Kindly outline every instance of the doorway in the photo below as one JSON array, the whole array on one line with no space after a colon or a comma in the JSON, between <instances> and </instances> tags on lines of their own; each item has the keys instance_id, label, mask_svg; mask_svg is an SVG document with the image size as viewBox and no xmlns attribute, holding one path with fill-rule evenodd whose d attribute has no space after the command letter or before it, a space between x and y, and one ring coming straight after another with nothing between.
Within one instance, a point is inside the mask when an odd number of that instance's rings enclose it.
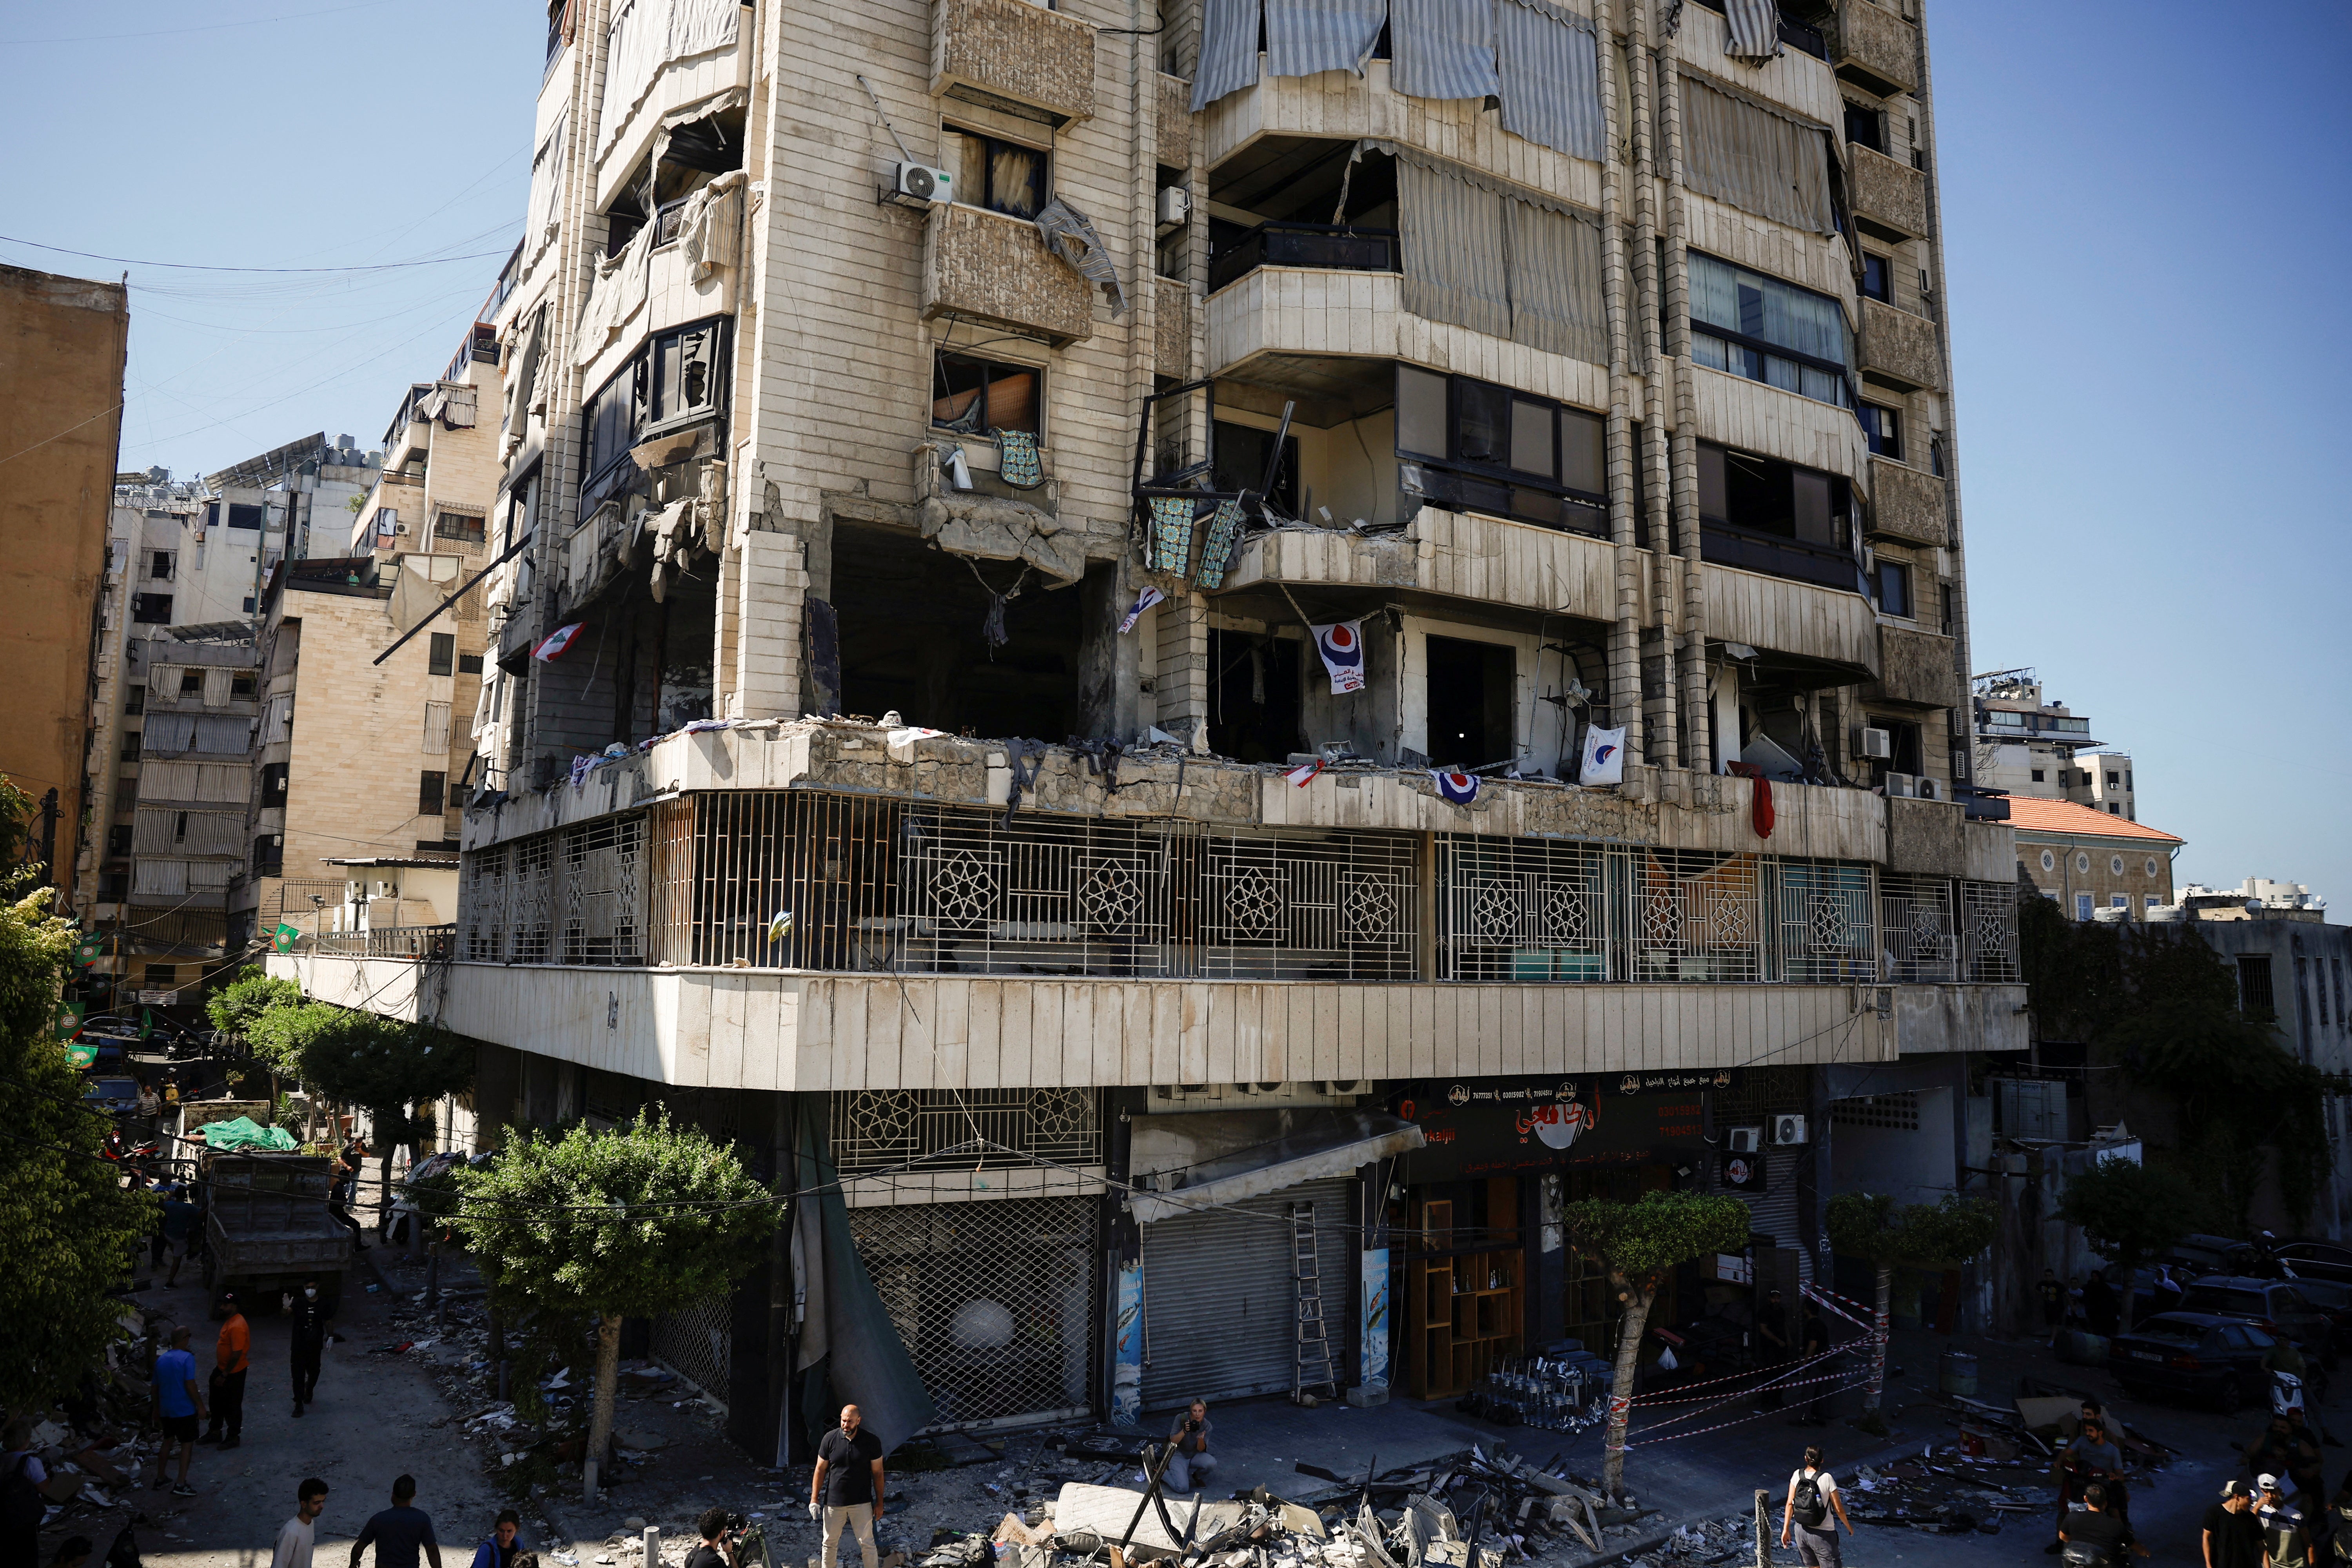
<instances>
[{"instance_id":1,"label":"doorway","mask_svg":"<svg viewBox=\"0 0 2352 1568\"><path fill-rule=\"evenodd\" d=\"M1516 650L1506 645L1432 635L1425 637L1427 749L1432 764L1469 769L1517 761L1512 721Z\"/></svg>"}]
</instances>

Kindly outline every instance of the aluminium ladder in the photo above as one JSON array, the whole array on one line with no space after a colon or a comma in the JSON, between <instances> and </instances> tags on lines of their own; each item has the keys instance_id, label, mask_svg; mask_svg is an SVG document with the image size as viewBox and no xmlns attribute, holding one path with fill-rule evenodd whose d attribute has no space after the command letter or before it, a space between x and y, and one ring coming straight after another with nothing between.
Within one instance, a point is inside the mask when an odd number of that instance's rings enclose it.
<instances>
[{"instance_id":1,"label":"aluminium ladder","mask_svg":"<svg viewBox=\"0 0 2352 1568\"><path fill-rule=\"evenodd\" d=\"M1318 1245L1313 1204L1292 1204L1288 1209L1292 1232L1295 1321L1293 1401L1300 1401L1312 1390L1328 1387L1335 1398L1339 1391L1323 1311Z\"/></svg>"}]
</instances>

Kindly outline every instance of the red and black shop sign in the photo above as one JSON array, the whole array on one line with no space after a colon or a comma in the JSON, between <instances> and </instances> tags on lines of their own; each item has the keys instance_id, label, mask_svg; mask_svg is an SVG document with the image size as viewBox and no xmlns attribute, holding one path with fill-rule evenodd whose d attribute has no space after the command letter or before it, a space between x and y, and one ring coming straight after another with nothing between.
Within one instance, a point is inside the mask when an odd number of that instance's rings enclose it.
<instances>
[{"instance_id":1,"label":"red and black shop sign","mask_svg":"<svg viewBox=\"0 0 2352 1568\"><path fill-rule=\"evenodd\" d=\"M1410 1157L1416 1180L1452 1179L1563 1164L1642 1163L1704 1151L1705 1094L1738 1087L1738 1068L1697 1072L1582 1075L1542 1079L1431 1080L1405 1086L1391 1096L1392 1112L1422 1127L1427 1144Z\"/></svg>"}]
</instances>

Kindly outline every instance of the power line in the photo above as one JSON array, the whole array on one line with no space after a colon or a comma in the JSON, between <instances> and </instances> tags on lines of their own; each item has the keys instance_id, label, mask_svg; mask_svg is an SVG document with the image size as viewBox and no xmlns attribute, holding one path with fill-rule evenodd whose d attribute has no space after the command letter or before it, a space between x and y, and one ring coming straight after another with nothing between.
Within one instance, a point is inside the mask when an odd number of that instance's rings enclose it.
<instances>
[{"instance_id":1,"label":"power line","mask_svg":"<svg viewBox=\"0 0 2352 1568\"><path fill-rule=\"evenodd\" d=\"M180 263L124 258L52 246L0 234L0 240L55 253L124 265L211 272L268 274L341 274L377 272L488 258L502 258L510 253L511 247L488 252L439 257L428 257L402 261L340 267L312 268L247 267Z\"/></svg>"}]
</instances>

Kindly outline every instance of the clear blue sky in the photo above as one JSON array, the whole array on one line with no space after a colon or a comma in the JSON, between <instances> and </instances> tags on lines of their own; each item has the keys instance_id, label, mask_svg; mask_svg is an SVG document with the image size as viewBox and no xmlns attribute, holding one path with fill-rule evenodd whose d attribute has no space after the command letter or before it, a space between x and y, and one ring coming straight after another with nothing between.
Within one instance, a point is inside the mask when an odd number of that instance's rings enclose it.
<instances>
[{"instance_id":1,"label":"clear blue sky","mask_svg":"<svg viewBox=\"0 0 2352 1568\"><path fill-rule=\"evenodd\" d=\"M2025 9L1942 0L1933 22L1977 669L2030 665L2107 741L2135 753L2142 818L2187 837L2182 877L2232 884L2249 873L2309 882L2352 919L2352 712L2346 484L2347 293L2294 286L2346 254L2352 19L2338 5L2274 5L2239 18L2182 5L2083 0ZM247 0L70 8L0 4L0 134L10 148L0 233L112 256L257 267L347 266L485 250L495 257L371 275L223 275L137 268L122 466L202 473L319 428L377 444L405 385L446 363L520 226L545 24L530 0ZM0 241L0 260L108 278L124 269Z\"/></svg>"}]
</instances>

